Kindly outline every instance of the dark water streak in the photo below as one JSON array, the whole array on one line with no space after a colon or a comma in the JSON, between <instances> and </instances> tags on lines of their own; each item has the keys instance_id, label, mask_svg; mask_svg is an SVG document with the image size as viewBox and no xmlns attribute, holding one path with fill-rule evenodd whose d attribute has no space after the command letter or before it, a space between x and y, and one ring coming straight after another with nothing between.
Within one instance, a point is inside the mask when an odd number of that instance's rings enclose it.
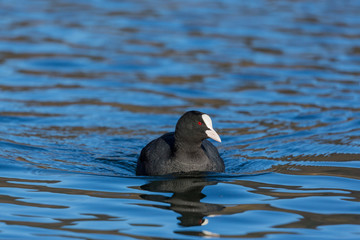
<instances>
[{"instance_id":1,"label":"dark water streak","mask_svg":"<svg viewBox=\"0 0 360 240\"><path fill-rule=\"evenodd\" d=\"M13 1L5 0L0 5L0 239L151 239L248 238L267 239L360 239L360 186L359 182L360 154L360 2L355 0L343 1L209 1L78 1L56 0ZM226 164L226 174L192 177L135 177L134 172L139 151L149 140L172 130L180 114L193 108L210 114L223 142L217 145Z\"/></svg>"}]
</instances>

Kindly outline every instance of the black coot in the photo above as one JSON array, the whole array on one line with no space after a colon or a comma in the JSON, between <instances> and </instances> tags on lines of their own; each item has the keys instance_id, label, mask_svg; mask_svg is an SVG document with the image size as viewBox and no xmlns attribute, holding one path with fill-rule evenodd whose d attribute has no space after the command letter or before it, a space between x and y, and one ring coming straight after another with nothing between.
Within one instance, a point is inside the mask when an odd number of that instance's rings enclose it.
<instances>
[{"instance_id":1,"label":"black coot","mask_svg":"<svg viewBox=\"0 0 360 240\"><path fill-rule=\"evenodd\" d=\"M208 115L198 111L188 111L177 121L175 132L167 133L160 137L152 141L143 148L137 163L136 175L163 175L175 173L204 172L224 172L224 163L218 152L216 147L205 138L211 138L221 143L220 137L213 128L211 119Z\"/></svg>"}]
</instances>

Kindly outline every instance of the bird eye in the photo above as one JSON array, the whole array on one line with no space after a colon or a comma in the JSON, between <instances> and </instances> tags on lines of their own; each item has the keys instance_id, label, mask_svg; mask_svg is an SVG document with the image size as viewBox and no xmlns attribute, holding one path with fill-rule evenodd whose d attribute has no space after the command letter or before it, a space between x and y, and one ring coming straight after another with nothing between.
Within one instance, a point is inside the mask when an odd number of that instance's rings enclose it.
<instances>
[{"instance_id":1,"label":"bird eye","mask_svg":"<svg viewBox=\"0 0 360 240\"><path fill-rule=\"evenodd\" d=\"M202 125L202 121L201 123L199 120L198 125Z\"/></svg>"}]
</instances>

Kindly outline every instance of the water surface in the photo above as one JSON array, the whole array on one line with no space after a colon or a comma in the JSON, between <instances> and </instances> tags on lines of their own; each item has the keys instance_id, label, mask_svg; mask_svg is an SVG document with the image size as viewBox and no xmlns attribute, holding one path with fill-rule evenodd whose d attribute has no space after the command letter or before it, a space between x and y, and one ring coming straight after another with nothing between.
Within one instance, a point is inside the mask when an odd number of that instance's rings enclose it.
<instances>
[{"instance_id":1,"label":"water surface","mask_svg":"<svg viewBox=\"0 0 360 240\"><path fill-rule=\"evenodd\" d=\"M360 239L360 41L360 2L355 0L343 1L213 1L209 0L193 1L75 1L59 0L11 1L0 2L0 183L0 239L239 239ZM226 174L183 178L169 177L135 177L136 160L142 147L153 138L173 129L182 112L193 109L208 113L224 142L216 144L226 164Z\"/></svg>"}]
</instances>

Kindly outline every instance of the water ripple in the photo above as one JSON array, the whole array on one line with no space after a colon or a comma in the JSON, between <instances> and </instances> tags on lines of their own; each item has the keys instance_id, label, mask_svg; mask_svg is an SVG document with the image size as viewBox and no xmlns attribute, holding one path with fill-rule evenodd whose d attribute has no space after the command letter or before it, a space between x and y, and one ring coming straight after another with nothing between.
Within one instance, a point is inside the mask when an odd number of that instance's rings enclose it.
<instances>
[{"instance_id":1,"label":"water ripple","mask_svg":"<svg viewBox=\"0 0 360 240\"><path fill-rule=\"evenodd\" d=\"M151 239L250 238L300 239L318 237L324 239L358 239L359 214L360 102L360 46L358 42L360 34L359 1L302 1L165 1L99 1L38 0L30 1L4 1L0 3L1 25L4 31L0 32L0 172L1 198L0 239L107 239L120 238ZM136 161L141 148L152 139L173 129L178 118L184 111L196 109L210 114L223 142L217 145L226 165L226 173L189 178L184 176L148 178L134 176Z\"/></svg>"}]
</instances>

